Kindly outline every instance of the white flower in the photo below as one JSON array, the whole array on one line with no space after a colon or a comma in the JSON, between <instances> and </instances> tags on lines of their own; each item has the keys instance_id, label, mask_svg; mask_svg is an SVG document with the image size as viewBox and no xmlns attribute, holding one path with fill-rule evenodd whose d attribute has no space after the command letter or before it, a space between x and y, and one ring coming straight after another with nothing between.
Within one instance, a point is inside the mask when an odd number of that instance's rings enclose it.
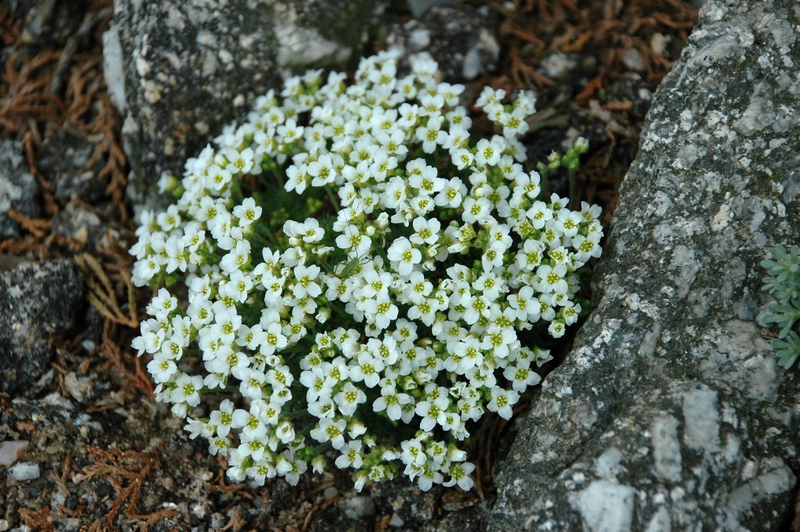
<instances>
[{"instance_id":1,"label":"white flower","mask_svg":"<svg viewBox=\"0 0 800 532\"><path fill-rule=\"evenodd\" d=\"M421 251L413 247L411 241L405 237L401 237L393 241L392 245L388 248L387 256L392 263L393 268L402 276L408 276L411 272L416 264L420 263L422 259Z\"/></svg>"},{"instance_id":2,"label":"white flower","mask_svg":"<svg viewBox=\"0 0 800 532\"><path fill-rule=\"evenodd\" d=\"M386 329L398 317L398 309L391 300L387 294L379 294L376 299L370 299L365 302L364 309L368 317L368 322L374 323L379 329Z\"/></svg>"},{"instance_id":3,"label":"white flower","mask_svg":"<svg viewBox=\"0 0 800 532\"><path fill-rule=\"evenodd\" d=\"M482 139L476 144L475 162L479 169L488 166L492 166L498 163L503 152L504 147L498 140L492 140Z\"/></svg>"},{"instance_id":4,"label":"white flower","mask_svg":"<svg viewBox=\"0 0 800 532\"><path fill-rule=\"evenodd\" d=\"M513 390L505 390L495 386L491 391L491 401L487 404L487 408L489 411L496 412L503 418L507 420L511 418L513 413L512 406L519 401L519 394Z\"/></svg>"},{"instance_id":5,"label":"white flower","mask_svg":"<svg viewBox=\"0 0 800 532\"><path fill-rule=\"evenodd\" d=\"M559 264L553 267L546 265L542 265L537 268L536 272L534 288L546 294L548 293L563 294L567 293L568 285L565 279L567 272L566 264Z\"/></svg>"},{"instance_id":6,"label":"white flower","mask_svg":"<svg viewBox=\"0 0 800 532\"><path fill-rule=\"evenodd\" d=\"M348 224L341 233L336 239L336 244L340 249L349 250L357 256L359 257L367 254L371 246L371 239L367 236L361 233L360 229L356 225Z\"/></svg>"},{"instance_id":7,"label":"white flower","mask_svg":"<svg viewBox=\"0 0 800 532\"><path fill-rule=\"evenodd\" d=\"M294 296L300 299L306 296L315 297L319 296L322 291L320 286L316 282L321 270L318 266L312 265L308 267L299 265L294 268L293 273L296 280L293 289Z\"/></svg>"},{"instance_id":8,"label":"white flower","mask_svg":"<svg viewBox=\"0 0 800 532\"><path fill-rule=\"evenodd\" d=\"M533 288L529 286L522 286L517 294L512 294L508 296L507 300L511 308L515 311L517 319L524 321L534 322L539 320L541 307L540 303L534 296Z\"/></svg>"},{"instance_id":9,"label":"white flower","mask_svg":"<svg viewBox=\"0 0 800 532\"><path fill-rule=\"evenodd\" d=\"M503 265L505 246L499 242L494 242L485 250L481 258L482 264L484 271L491 271L495 268Z\"/></svg>"},{"instance_id":10,"label":"white flower","mask_svg":"<svg viewBox=\"0 0 800 532\"><path fill-rule=\"evenodd\" d=\"M379 358L375 358L369 351L364 351L359 354L356 364L348 367L350 379L354 382L359 382L364 381L365 385L370 388L374 388L378 383L380 379L380 373L384 368L384 362Z\"/></svg>"},{"instance_id":11,"label":"white flower","mask_svg":"<svg viewBox=\"0 0 800 532\"><path fill-rule=\"evenodd\" d=\"M466 188L460 179L456 176L455 176L445 183L441 191L435 196L434 201L437 206L445 206L451 208L456 208L461 205L463 199L467 192Z\"/></svg>"},{"instance_id":12,"label":"white flower","mask_svg":"<svg viewBox=\"0 0 800 532\"><path fill-rule=\"evenodd\" d=\"M501 102L506 94L505 90L501 89L496 90L491 87L486 86L482 91L479 97L475 103L476 106L480 107L484 107Z\"/></svg>"},{"instance_id":13,"label":"white flower","mask_svg":"<svg viewBox=\"0 0 800 532\"><path fill-rule=\"evenodd\" d=\"M485 198L479 198L477 199L470 196L465 199L463 203L464 210L462 216L463 221L469 223L474 223L484 219L491 212L491 203Z\"/></svg>"},{"instance_id":14,"label":"white flower","mask_svg":"<svg viewBox=\"0 0 800 532\"><path fill-rule=\"evenodd\" d=\"M528 123L525 120L527 113L521 109L516 109L510 113L501 113L499 120L499 123L503 125L503 135L507 138L513 138L524 135L529 129Z\"/></svg>"},{"instance_id":15,"label":"white flower","mask_svg":"<svg viewBox=\"0 0 800 532\"><path fill-rule=\"evenodd\" d=\"M522 393L530 386L536 385L541 381L541 377L535 372L526 367L521 367L509 365L504 369L504 377L512 383L512 388L517 392Z\"/></svg>"},{"instance_id":16,"label":"white flower","mask_svg":"<svg viewBox=\"0 0 800 532\"><path fill-rule=\"evenodd\" d=\"M549 209L545 203L537 200L527 212L527 217L531 222L536 230L544 228L545 224L553 218L553 213L551 209Z\"/></svg>"},{"instance_id":17,"label":"white flower","mask_svg":"<svg viewBox=\"0 0 800 532\"><path fill-rule=\"evenodd\" d=\"M252 169L254 162L254 151L250 148L246 148L240 152L237 149L227 148L222 150L221 154L226 159L228 163L224 169L232 174L246 174Z\"/></svg>"},{"instance_id":18,"label":"white flower","mask_svg":"<svg viewBox=\"0 0 800 532\"><path fill-rule=\"evenodd\" d=\"M200 397L199 392L203 386L203 378L199 376L190 376L181 372L175 381L175 387L171 392L169 397L171 402L176 403L185 403L191 406L197 406L200 402Z\"/></svg>"},{"instance_id":19,"label":"white flower","mask_svg":"<svg viewBox=\"0 0 800 532\"><path fill-rule=\"evenodd\" d=\"M270 355L284 348L288 343L288 339L284 336L280 322L271 322L266 329L266 342L259 345L259 352L263 355Z\"/></svg>"},{"instance_id":20,"label":"white flower","mask_svg":"<svg viewBox=\"0 0 800 532\"><path fill-rule=\"evenodd\" d=\"M571 211L567 209L562 209L558 211L555 223L555 228L565 236L570 238L575 236L579 229L582 219L580 212Z\"/></svg>"},{"instance_id":21,"label":"white flower","mask_svg":"<svg viewBox=\"0 0 800 532\"><path fill-rule=\"evenodd\" d=\"M330 155L328 154L324 154L319 157L317 161L308 163L307 168L308 174L312 176L312 186L318 187L333 183L337 174L335 166Z\"/></svg>"},{"instance_id":22,"label":"white flower","mask_svg":"<svg viewBox=\"0 0 800 532\"><path fill-rule=\"evenodd\" d=\"M147 366L148 371L153 376L153 380L157 383L162 383L170 381L173 375L174 375L179 371L174 361L161 352L157 352Z\"/></svg>"},{"instance_id":23,"label":"white flower","mask_svg":"<svg viewBox=\"0 0 800 532\"><path fill-rule=\"evenodd\" d=\"M436 149L437 145L443 145L447 137L447 133L441 130L442 123L442 119L441 115L433 115L429 116L426 124L417 128L415 134L417 139L422 141L423 151L428 154L433 153Z\"/></svg>"},{"instance_id":24,"label":"white flower","mask_svg":"<svg viewBox=\"0 0 800 532\"><path fill-rule=\"evenodd\" d=\"M472 463L464 462L465 463L451 465L449 472L451 476L451 480L443 483L444 486L449 487L457 484L463 491L468 491L473 487L474 482L470 476L470 474L474 471L475 467Z\"/></svg>"},{"instance_id":25,"label":"white flower","mask_svg":"<svg viewBox=\"0 0 800 532\"><path fill-rule=\"evenodd\" d=\"M352 383L348 382L339 393L334 396L334 400L340 411L347 416L353 416L358 405L366 402L366 394L360 389L355 387ZM352 378L353 367L351 368L350 373Z\"/></svg>"},{"instance_id":26,"label":"white flower","mask_svg":"<svg viewBox=\"0 0 800 532\"><path fill-rule=\"evenodd\" d=\"M386 411L387 417L391 420L396 421L401 419L403 406L411 403L412 399L407 393L398 393L393 386L383 386L381 389L381 396L373 402L373 412L379 412Z\"/></svg>"},{"instance_id":27,"label":"white flower","mask_svg":"<svg viewBox=\"0 0 800 532\"><path fill-rule=\"evenodd\" d=\"M363 464L362 442L359 440L352 440L348 442L340 449L341 455L336 459L335 464L338 468L343 469L350 467L358 470Z\"/></svg>"},{"instance_id":28,"label":"white flower","mask_svg":"<svg viewBox=\"0 0 800 532\"><path fill-rule=\"evenodd\" d=\"M425 431L433 430L441 413L447 410L449 406L449 401L446 394L439 394L436 398L428 397L432 400L425 400L417 402L415 408L416 414L421 417L420 428Z\"/></svg>"},{"instance_id":29,"label":"white flower","mask_svg":"<svg viewBox=\"0 0 800 532\"><path fill-rule=\"evenodd\" d=\"M346 421L343 419L334 420L330 418L324 418L319 421L314 429L310 431L310 436L321 443L330 441L333 449L341 449L344 445L344 432L346 428Z\"/></svg>"},{"instance_id":30,"label":"white flower","mask_svg":"<svg viewBox=\"0 0 800 532\"><path fill-rule=\"evenodd\" d=\"M441 227L441 224L438 219L434 218L427 220L421 217L416 217L412 224L415 231L410 238L411 242L418 245L428 244L430 245L435 244L439 237L439 231Z\"/></svg>"}]
</instances>

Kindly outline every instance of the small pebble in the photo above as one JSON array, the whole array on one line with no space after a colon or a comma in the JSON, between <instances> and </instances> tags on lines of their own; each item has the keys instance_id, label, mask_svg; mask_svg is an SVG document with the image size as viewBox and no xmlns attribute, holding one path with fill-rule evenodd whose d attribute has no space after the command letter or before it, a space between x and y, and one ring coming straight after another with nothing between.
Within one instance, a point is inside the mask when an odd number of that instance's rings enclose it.
<instances>
[{"instance_id":1,"label":"small pebble","mask_svg":"<svg viewBox=\"0 0 800 532\"><path fill-rule=\"evenodd\" d=\"M371 516L375 514L375 507L371 498L364 496L356 496L346 501L345 515L351 519L359 519L363 517Z\"/></svg>"},{"instance_id":2,"label":"small pebble","mask_svg":"<svg viewBox=\"0 0 800 532\"><path fill-rule=\"evenodd\" d=\"M634 48L630 48L623 54L622 61L629 70L641 73L646 72L647 66L640 52Z\"/></svg>"},{"instance_id":3,"label":"small pebble","mask_svg":"<svg viewBox=\"0 0 800 532\"><path fill-rule=\"evenodd\" d=\"M339 494L338 490L336 487L330 486L324 490L323 495L325 499L325 500L329 500L333 498Z\"/></svg>"},{"instance_id":4,"label":"small pebble","mask_svg":"<svg viewBox=\"0 0 800 532\"><path fill-rule=\"evenodd\" d=\"M13 466L8 469L8 475L10 479L18 481L33 480L40 478L40 469L38 463L28 462L22 462Z\"/></svg>"},{"instance_id":5,"label":"small pebble","mask_svg":"<svg viewBox=\"0 0 800 532\"><path fill-rule=\"evenodd\" d=\"M21 440L16 441L8 441L0 442L0 466L8 467L15 463L19 458L23 456L28 446L29 441Z\"/></svg>"},{"instance_id":6,"label":"small pebble","mask_svg":"<svg viewBox=\"0 0 800 532\"><path fill-rule=\"evenodd\" d=\"M404 521L397 513L393 513L390 520L388 524L391 526L399 528L400 527L404 525Z\"/></svg>"}]
</instances>

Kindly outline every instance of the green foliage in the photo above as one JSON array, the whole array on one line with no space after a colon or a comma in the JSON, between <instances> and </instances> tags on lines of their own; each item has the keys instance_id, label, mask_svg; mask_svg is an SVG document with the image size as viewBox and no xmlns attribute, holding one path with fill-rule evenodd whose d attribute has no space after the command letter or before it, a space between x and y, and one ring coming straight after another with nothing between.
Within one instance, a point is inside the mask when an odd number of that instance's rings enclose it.
<instances>
[{"instance_id":1,"label":"green foliage","mask_svg":"<svg viewBox=\"0 0 800 532\"><path fill-rule=\"evenodd\" d=\"M792 366L800 355L800 337L792 328L800 317L800 247L794 245L789 251L782 245L778 245L771 252L774 260L764 260L761 264L768 272L763 289L776 297L779 303L770 306L767 314L764 318L764 322L777 324L781 329L778 335L778 339L773 340L772 345L777 351L781 366L788 369Z\"/></svg>"}]
</instances>

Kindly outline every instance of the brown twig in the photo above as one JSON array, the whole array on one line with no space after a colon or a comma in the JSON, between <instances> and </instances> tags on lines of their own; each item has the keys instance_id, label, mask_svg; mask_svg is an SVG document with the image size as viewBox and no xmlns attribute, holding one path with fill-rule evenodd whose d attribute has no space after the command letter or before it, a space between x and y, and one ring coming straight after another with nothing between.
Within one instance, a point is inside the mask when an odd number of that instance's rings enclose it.
<instances>
[{"instance_id":1,"label":"brown twig","mask_svg":"<svg viewBox=\"0 0 800 532\"><path fill-rule=\"evenodd\" d=\"M107 319L104 324L100 354L107 358L112 365L130 381L134 387L150 397L154 396L154 389L148 374L141 366L141 361L137 356L134 360L135 371L131 371L124 362L122 353L117 343L112 340L109 333L112 321Z\"/></svg>"},{"instance_id":2,"label":"brown twig","mask_svg":"<svg viewBox=\"0 0 800 532\"><path fill-rule=\"evenodd\" d=\"M51 216L55 216L59 212L61 208L55 200L53 193L55 187L52 182L46 180L42 174L38 170L35 164L35 151L33 146L32 133L29 131L24 134L24 145L26 157L30 172L36 180L45 203L46 210Z\"/></svg>"},{"instance_id":3,"label":"brown twig","mask_svg":"<svg viewBox=\"0 0 800 532\"><path fill-rule=\"evenodd\" d=\"M89 288L88 300L91 305L106 318L116 323L133 328L138 328L139 324L136 305L135 290L130 279L130 273L126 271L119 272L127 290L127 298L128 310L127 314L122 310L117 300L116 293L101 263L94 257L87 253L74 256L76 262L86 276L86 281Z\"/></svg>"}]
</instances>

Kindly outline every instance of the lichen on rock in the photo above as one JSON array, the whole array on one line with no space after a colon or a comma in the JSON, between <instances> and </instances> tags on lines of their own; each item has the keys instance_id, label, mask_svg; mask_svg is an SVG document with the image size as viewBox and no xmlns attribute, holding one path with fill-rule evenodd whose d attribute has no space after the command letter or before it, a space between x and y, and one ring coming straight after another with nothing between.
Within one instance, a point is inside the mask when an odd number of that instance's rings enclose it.
<instances>
[{"instance_id":1,"label":"lichen on rock","mask_svg":"<svg viewBox=\"0 0 800 532\"><path fill-rule=\"evenodd\" d=\"M795 476L788 462L796 456L800 415L798 378L779 368L756 315L770 302L760 288L764 273L759 264L775 244L796 242L800 236L800 151L796 133L800 120L797 108L799 47L796 37L800 14L789 0L707 2L682 57L658 89L641 138L639 154L623 184L606 251L595 273L595 311L579 333L568 361L548 376L504 466L489 529L670 530L705 524L725 530L778 529L790 513ZM596 465L612 449L620 455L614 474L601 474ZM603 504L612 495L616 503L611 514Z\"/></svg>"}]
</instances>

